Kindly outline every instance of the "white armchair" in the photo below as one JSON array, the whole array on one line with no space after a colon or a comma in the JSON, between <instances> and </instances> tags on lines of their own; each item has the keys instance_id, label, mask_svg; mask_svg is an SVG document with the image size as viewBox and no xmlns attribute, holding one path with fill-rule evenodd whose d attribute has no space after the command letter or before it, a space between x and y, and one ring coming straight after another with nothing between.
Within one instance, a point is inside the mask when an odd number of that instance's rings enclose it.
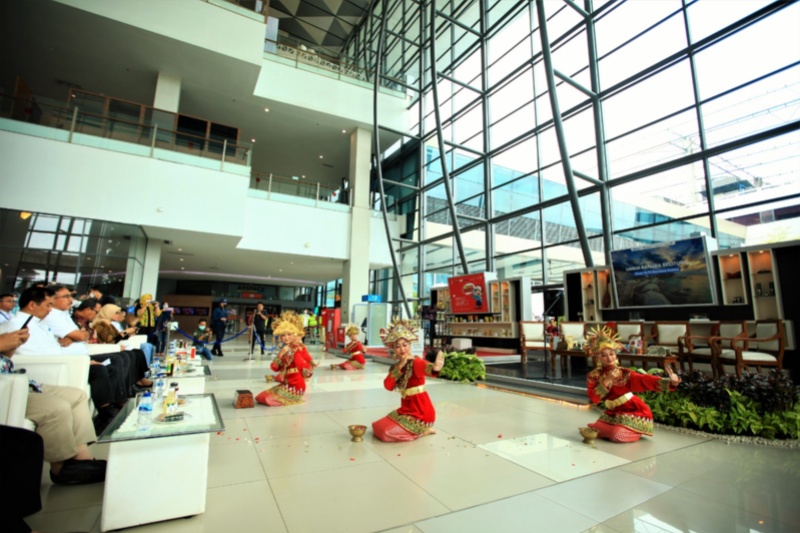
<instances>
[{"instance_id":1,"label":"white armchair","mask_svg":"<svg viewBox=\"0 0 800 533\"><path fill-rule=\"evenodd\" d=\"M521 357L523 365L527 363L527 350L542 350L545 354L545 362L547 359L547 351L551 347L546 343L545 334L545 323L537 321L520 321L520 328L521 336L520 340L521 346Z\"/></svg>"},{"instance_id":2,"label":"white armchair","mask_svg":"<svg viewBox=\"0 0 800 533\"><path fill-rule=\"evenodd\" d=\"M74 355L15 355L12 359L16 369L26 368L25 375L41 384L45 384L74 387L89 392L88 377L90 360L88 356Z\"/></svg>"},{"instance_id":3,"label":"white armchair","mask_svg":"<svg viewBox=\"0 0 800 533\"><path fill-rule=\"evenodd\" d=\"M2 374L0 377L0 424L32 430L36 429L33 423L25 418L26 409L29 390L28 383L28 377L24 374Z\"/></svg>"}]
</instances>

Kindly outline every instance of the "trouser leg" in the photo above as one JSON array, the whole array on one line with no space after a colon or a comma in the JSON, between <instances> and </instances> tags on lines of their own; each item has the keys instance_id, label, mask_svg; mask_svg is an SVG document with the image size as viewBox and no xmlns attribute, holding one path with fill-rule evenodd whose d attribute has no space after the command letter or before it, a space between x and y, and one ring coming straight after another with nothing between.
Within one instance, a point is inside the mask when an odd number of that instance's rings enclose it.
<instances>
[{"instance_id":1,"label":"trouser leg","mask_svg":"<svg viewBox=\"0 0 800 533\"><path fill-rule=\"evenodd\" d=\"M89 365L89 383L91 390L91 397L95 407L99 408L109 404L117 399L113 391L112 381L109 374L108 367L101 365Z\"/></svg>"},{"instance_id":2,"label":"trouser leg","mask_svg":"<svg viewBox=\"0 0 800 533\"><path fill-rule=\"evenodd\" d=\"M17 531L31 531L25 525L22 518L41 510L40 486L44 455L43 441L40 435L22 428L0 425L0 441L2 445L2 453L5 458L2 469L5 482L0 483L0 500L4 509L0 516L0 529L13 533Z\"/></svg>"},{"instance_id":3,"label":"trouser leg","mask_svg":"<svg viewBox=\"0 0 800 533\"><path fill-rule=\"evenodd\" d=\"M43 385L43 394L30 393L25 416L36 424L36 432L42 437L44 444L44 460L50 463L64 461L77 455L78 447L95 441L96 437L88 409L88 400L85 392L77 388Z\"/></svg>"}]
</instances>

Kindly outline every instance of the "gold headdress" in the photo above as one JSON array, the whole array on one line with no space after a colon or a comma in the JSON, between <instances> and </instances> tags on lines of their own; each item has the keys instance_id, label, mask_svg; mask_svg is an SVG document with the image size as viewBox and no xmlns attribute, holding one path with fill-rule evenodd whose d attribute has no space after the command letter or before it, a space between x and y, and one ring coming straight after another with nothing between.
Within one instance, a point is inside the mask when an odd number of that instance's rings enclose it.
<instances>
[{"instance_id":1,"label":"gold headdress","mask_svg":"<svg viewBox=\"0 0 800 533\"><path fill-rule=\"evenodd\" d=\"M305 335L305 330L303 326L303 318L293 311L283 311L279 317L275 318L272 327L274 335L280 335L287 334L296 335L301 337Z\"/></svg>"},{"instance_id":2,"label":"gold headdress","mask_svg":"<svg viewBox=\"0 0 800 533\"><path fill-rule=\"evenodd\" d=\"M584 350L587 354L597 355L604 349L609 348L616 351L622 348L618 334L611 329L605 326L597 326L587 335Z\"/></svg>"},{"instance_id":3,"label":"gold headdress","mask_svg":"<svg viewBox=\"0 0 800 533\"><path fill-rule=\"evenodd\" d=\"M353 334L357 334L356 335L360 333L360 329L357 325L353 323L349 323L346 327L345 333L348 337Z\"/></svg>"},{"instance_id":4,"label":"gold headdress","mask_svg":"<svg viewBox=\"0 0 800 533\"><path fill-rule=\"evenodd\" d=\"M415 333L419 326L416 322L406 319L402 320L395 318L390 326L381 335L385 346L392 349L397 340L404 339L412 343L418 340L418 336Z\"/></svg>"}]
</instances>

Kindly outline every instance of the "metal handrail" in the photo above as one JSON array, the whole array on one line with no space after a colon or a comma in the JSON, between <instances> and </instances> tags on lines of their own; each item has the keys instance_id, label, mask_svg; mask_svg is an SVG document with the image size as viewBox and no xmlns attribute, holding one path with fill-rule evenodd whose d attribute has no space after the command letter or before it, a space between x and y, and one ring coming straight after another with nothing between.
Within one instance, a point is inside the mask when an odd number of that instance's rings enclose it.
<instances>
[{"instance_id":1,"label":"metal handrail","mask_svg":"<svg viewBox=\"0 0 800 533\"><path fill-rule=\"evenodd\" d=\"M315 205L320 202L337 203L344 205L352 206L352 195L347 195L345 203L341 201L343 190L316 182L306 181L277 175L273 173L252 172L250 188L267 192L267 198L270 199L272 193L286 194L315 200Z\"/></svg>"}]
</instances>

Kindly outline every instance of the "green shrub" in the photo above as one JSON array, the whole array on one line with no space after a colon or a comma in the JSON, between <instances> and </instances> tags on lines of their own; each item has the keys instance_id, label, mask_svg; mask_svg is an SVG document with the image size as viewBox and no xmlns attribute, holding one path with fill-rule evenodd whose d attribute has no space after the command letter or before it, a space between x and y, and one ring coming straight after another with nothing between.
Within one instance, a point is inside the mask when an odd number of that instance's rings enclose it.
<instances>
[{"instance_id":1,"label":"green shrub","mask_svg":"<svg viewBox=\"0 0 800 533\"><path fill-rule=\"evenodd\" d=\"M484 362L475 355L462 352L452 352L450 353L445 353L445 362L443 367L439 374L441 378L462 382L472 382L485 379L486 373Z\"/></svg>"},{"instance_id":2,"label":"green shrub","mask_svg":"<svg viewBox=\"0 0 800 533\"><path fill-rule=\"evenodd\" d=\"M697 372L682 376L682 382L674 393L660 393L648 392L639 394L652 410L655 421L669 425L706 431L710 433L759 436L770 439L800 439L800 403L798 399L798 389L785 374L778 370L766 375L746 374L740 379L733 376L725 376L716 380L711 380Z\"/></svg>"}]
</instances>

